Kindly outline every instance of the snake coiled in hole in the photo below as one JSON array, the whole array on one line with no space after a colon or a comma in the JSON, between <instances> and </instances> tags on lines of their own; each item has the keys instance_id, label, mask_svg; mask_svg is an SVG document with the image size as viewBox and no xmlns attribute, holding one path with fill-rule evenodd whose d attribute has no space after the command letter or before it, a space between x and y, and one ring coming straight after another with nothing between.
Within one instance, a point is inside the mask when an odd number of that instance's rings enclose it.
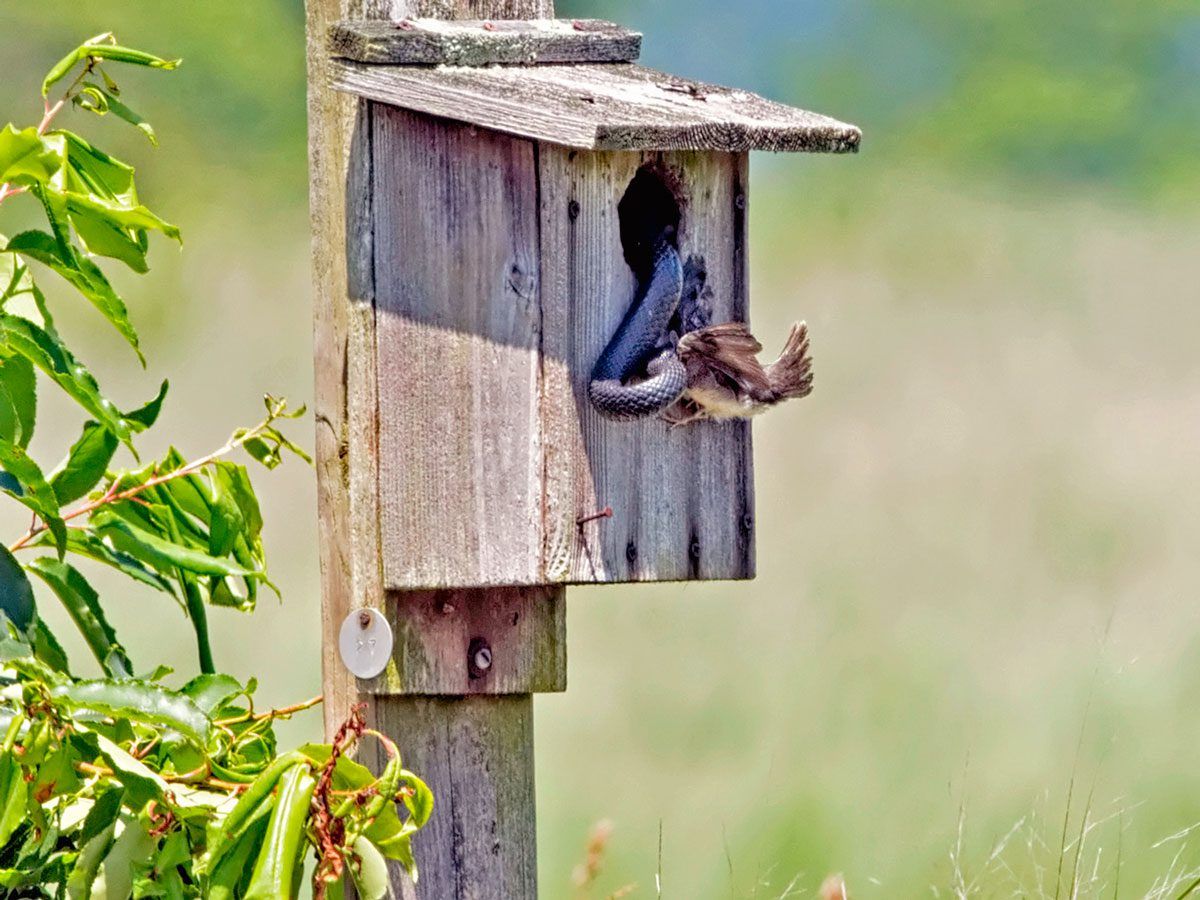
<instances>
[{"instance_id":1,"label":"snake coiled in hole","mask_svg":"<svg viewBox=\"0 0 1200 900\"><path fill-rule=\"evenodd\" d=\"M617 330L604 349L591 374L588 393L593 406L608 418L624 420L651 416L669 407L681 397L687 385L686 370L668 336L668 327L679 306L683 285L683 269L679 253L666 234L661 234L653 241L650 274L635 294L634 300ZM643 373L647 376L633 385L627 382Z\"/></svg>"}]
</instances>

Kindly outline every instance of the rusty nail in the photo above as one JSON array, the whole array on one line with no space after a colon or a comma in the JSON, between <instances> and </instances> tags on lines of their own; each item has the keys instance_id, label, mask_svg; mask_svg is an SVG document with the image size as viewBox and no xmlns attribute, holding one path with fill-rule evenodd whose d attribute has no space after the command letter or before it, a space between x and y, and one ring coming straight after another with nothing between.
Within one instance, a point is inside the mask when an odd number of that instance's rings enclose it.
<instances>
[{"instance_id":1,"label":"rusty nail","mask_svg":"<svg viewBox=\"0 0 1200 900\"><path fill-rule=\"evenodd\" d=\"M577 524L581 526L589 522L603 518L611 518L613 514L612 506L605 506L602 510L586 516L581 517L577 519Z\"/></svg>"},{"instance_id":2,"label":"rusty nail","mask_svg":"<svg viewBox=\"0 0 1200 900\"><path fill-rule=\"evenodd\" d=\"M746 207L746 196L742 193L738 193L735 197L735 207L739 210L744 210Z\"/></svg>"},{"instance_id":3,"label":"rusty nail","mask_svg":"<svg viewBox=\"0 0 1200 900\"><path fill-rule=\"evenodd\" d=\"M485 21L482 26L483 29L487 31L495 31L496 27L494 23L489 21Z\"/></svg>"},{"instance_id":4,"label":"rusty nail","mask_svg":"<svg viewBox=\"0 0 1200 900\"><path fill-rule=\"evenodd\" d=\"M579 31L584 31L586 27L581 21L577 20L573 20L572 25L573 29Z\"/></svg>"},{"instance_id":5,"label":"rusty nail","mask_svg":"<svg viewBox=\"0 0 1200 900\"><path fill-rule=\"evenodd\" d=\"M478 679L487 674L493 663L493 652L487 641L482 638L473 638L468 649L468 674L473 679Z\"/></svg>"},{"instance_id":6,"label":"rusty nail","mask_svg":"<svg viewBox=\"0 0 1200 900\"><path fill-rule=\"evenodd\" d=\"M443 602L441 606L441 613L448 615L455 611L455 607L452 603L448 602Z\"/></svg>"},{"instance_id":7,"label":"rusty nail","mask_svg":"<svg viewBox=\"0 0 1200 900\"><path fill-rule=\"evenodd\" d=\"M407 19L403 19L397 23L397 27L402 30L413 30L415 26L411 21Z\"/></svg>"},{"instance_id":8,"label":"rusty nail","mask_svg":"<svg viewBox=\"0 0 1200 900\"><path fill-rule=\"evenodd\" d=\"M361 629L367 629L371 623L371 614L368 610L364 610L359 613L358 621Z\"/></svg>"}]
</instances>

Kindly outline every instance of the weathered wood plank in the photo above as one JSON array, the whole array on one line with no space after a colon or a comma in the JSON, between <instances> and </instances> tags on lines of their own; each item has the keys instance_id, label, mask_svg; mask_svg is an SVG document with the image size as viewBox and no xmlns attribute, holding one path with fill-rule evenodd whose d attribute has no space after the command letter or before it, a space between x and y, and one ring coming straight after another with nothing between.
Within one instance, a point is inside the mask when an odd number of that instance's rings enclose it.
<instances>
[{"instance_id":1,"label":"weathered wood plank","mask_svg":"<svg viewBox=\"0 0 1200 900\"><path fill-rule=\"evenodd\" d=\"M625 63L472 68L448 67L377 66L338 59L330 62L333 87L384 103L560 145L589 149L854 152L861 138L858 128L824 116L771 101L746 91L684 80L647 68Z\"/></svg>"},{"instance_id":2,"label":"weathered wood plank","mask_svg":"<svg viewBox=\"0 0 1200 900\"><path fill-rule=\"evenodd\" d=\"M379 728L398 738L406 767L419 774L432 788L435 798L434 816L412 843L421 877L415 886L395 866L393 882L403 900L533 900L537 897L535 805L532 697L525 695L457 698L381 697L377 700Z\"/></svg>"},{"instance_id":3,"label":"weathered wood plank","mask_svg":"<svg viewBox=\"0 0 1200 900\"><path fill-rule=\"evenodd\" d=\"M493 64L519 64L631 62L640 55L641 34L606 21L545 19L514 21L446 21L434 19L409 19L401 22L349 21L336 24L329 30L329 55L368 64L481 66Z\"/></svg>"},{"instance_id":4,"label":"weathered wood plank","mask_svg":"<svg viewBox=\"0 0 1200 900\"><path fill-rule=\"evenodd\" d=\"M542 413L546 455L546 549L544 563L547 580L570 582L752 578L753 574L753 497L749 424L744 422L704 422L673 428L660 421L612 422L596 414L586 397L590 370L632 301L635 281L622 255L617 205L640 166L649 162L675 192L683 211L679 240L682 257L704 262L714 305L713 321L746 320L745 216L746 156L694 153L645 154L585 153L544 146L541 151L543 347L545 367ZM577 524L580 518L609 505L614 516Z\"/></svg>"},{"instance_id":5,"label":"weathered wood plank","mask_svg":"<svg viewBox=\"0 0 1200 900\"><path fill-rule=\"evenodd\" d=\"M376 332L379 388L379 481L384 579L388 586L416 588L535 584L542 546L541 443L538 425L540 310L538 279L538 219L534 146L529 142L388 107L375 108L375 276L378 311Z\"/></svg>"},{"instance_id":6,"label":"weathered wood plank","mask_svg":"<svg viewBox=\"0 0 1200 900\"><path fill-rule=\"evenodd\" d=\"M566 689L565 591L560 587L541 587L389 592L387 610L396 636L392 665L369 689L375 694L442 695L557 693Z\"/></svg>"}]
</instances>

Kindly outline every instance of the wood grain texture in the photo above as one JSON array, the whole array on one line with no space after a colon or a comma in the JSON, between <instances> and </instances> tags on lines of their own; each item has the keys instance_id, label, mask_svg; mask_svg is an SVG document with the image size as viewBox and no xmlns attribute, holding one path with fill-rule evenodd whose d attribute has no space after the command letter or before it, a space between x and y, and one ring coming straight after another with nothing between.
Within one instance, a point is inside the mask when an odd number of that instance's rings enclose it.
<instances>
[{"instance_id":1,"label":"wood grain texture","mask_svg":"<svg viewBox=\"0 0 1200 900\"><path fill-rule=\"evenodd\" d=\"M703 260L714 304L713 321L746 321L747 309L745 238L747 160L745 155L702 153L631 154L579 152L545 146L541 152L543 347L545 358L542 423L546 456L546 551L543 565L547 580L569 582L750 578L754 573L752 468L749 424L742 421L704 422L673 428L656 419L617 423L600 417L586 399L591 368L630 304L636 284L621 252L617 204L641 165L649 165L674 192L682 211L679 245L683 259ZM577 525L579 517L609 505L614 516Z\"/></svg>"},{"instance_id":2,"label":"wood grain texture","mask_svg":"<svg viewBox=\"0 0 1200 900\"><path fill-rule=\"evenodd\" d=\"M392 665L369 689L375 694L444 695L521 694L565 691L566 683L565 590L559 586L540 587L388 592L388 613L396 637ZM481 669L473 656L479 648L487 648L489 665Z\"/></svg>"},{"instance_id":3,"label":"wood grain texture","mask_svg":"<svg viewBox=\"0 0 1200 900\"><path fill-rule=\"evenodd\" d=\"M411 19L400 23L369 21L349 21L336 24L329 30L328 47L331 56L369 64L481 66L493 64L519 64L629 62L638 59L642 35L612 23L596 20L447 21L432 19Z\"/></svg>"},{"instance_id":4,"label":"wood grain texture","mask_svg":"<svg viewBox=\"0 0 1200 900\"><path fill-rule=\"evenodd\" d=\"M458 698L382 697L377 700L379 727L399 740L406 767L419 774L433 790L436 805L431 820L412 842L420 877L414 886L395 865L393 882L403 900L534 900L537 896L535 806L532 697L526 695Z\"/></svg>"},{"instance_id":5,"label":"wood grain texture","mask_svg":"<svg viewBox=\"0 0 1200 900\"><path fill-rule=\"evenodd\" d=\"M377 66L334 58L329 65L334 88L388 104L569 147L604 150L689 150L854 152L862 137L857 127L817 114L771 101L746 91L685 80L651 69L624 63L532 66L456 67Z\"/></svg>"},{"instance_id":6,"label":"wood grain texture","mask_svg":"<svg viewBox=\"0 0 1200 900\"><path fill-rule=\"evenodd\" d=\"M375 277L378 302L377 347L379 390L379 481L384 580L391 587L476 587L534 583L541 556L542 462L538 422L540 313L538 290L538 218L534 145L504 136L379 105L375 114Z\"/></svg>"}]
</instances>

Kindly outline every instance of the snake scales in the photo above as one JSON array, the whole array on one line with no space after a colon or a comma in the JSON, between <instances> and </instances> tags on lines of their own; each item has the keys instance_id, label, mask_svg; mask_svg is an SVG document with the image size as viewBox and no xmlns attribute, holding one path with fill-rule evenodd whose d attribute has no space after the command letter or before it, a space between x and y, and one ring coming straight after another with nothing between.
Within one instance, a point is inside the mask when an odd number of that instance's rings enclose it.
<instances>
[{"instance_id":1,"label":"snake scales","mask_svg":"<svg viewBox=\"0 0 1200 900\"><path fill-rule=\"evenodd\" d=\"M683 285L683 269L678 251L671 241L669 232L658 234L652 243L650 274L639 286L632 303L618 328L604 349L592 372L588 391L591 402L600 413L612 419L625 420L654 415L669 407L681 397L687 385L687 373L668 332L669 325L679 306ZM634 383L627 383L644 373L646 377Z\"/></svg>"}]
</instances>

